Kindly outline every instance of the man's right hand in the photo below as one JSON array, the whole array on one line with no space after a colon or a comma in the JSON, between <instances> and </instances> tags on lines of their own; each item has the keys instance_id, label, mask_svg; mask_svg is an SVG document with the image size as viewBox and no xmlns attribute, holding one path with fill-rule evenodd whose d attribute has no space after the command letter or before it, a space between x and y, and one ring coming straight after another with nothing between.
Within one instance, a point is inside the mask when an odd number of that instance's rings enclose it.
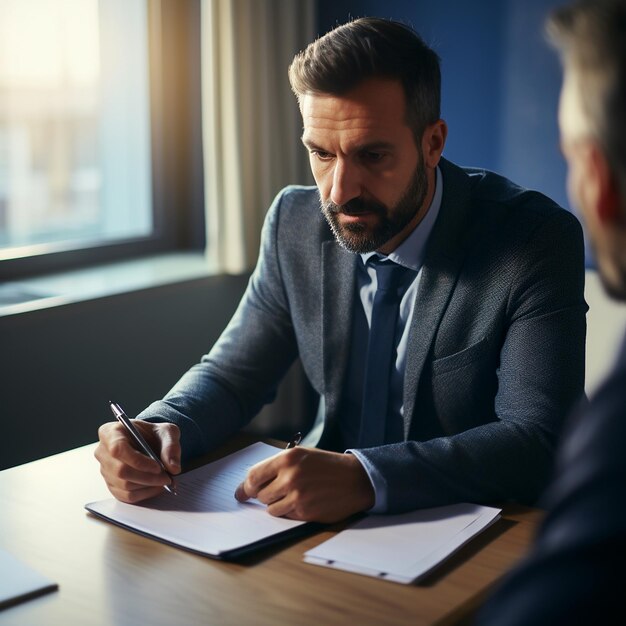
<instances>
[{"instance_id":1,"label":"man's right hand","mask_svg":"<svg viewBox=\"0 0 626 626\"><path fill-rule=\"evenodd\" d=\"M98 431L99 443L94 454L101 467L101 473L112 495L122 502L135 503L160 494L164 486L171 482L169 476L162 471L157 462L140 452L134 447L126 430L118 421L102 424ZM181 472L180 462L181 454L179 427L170 423L155 423L133 420L134 424L152 448L160 457L167 470L173 475Z\"/></svg>"}]
</instances>

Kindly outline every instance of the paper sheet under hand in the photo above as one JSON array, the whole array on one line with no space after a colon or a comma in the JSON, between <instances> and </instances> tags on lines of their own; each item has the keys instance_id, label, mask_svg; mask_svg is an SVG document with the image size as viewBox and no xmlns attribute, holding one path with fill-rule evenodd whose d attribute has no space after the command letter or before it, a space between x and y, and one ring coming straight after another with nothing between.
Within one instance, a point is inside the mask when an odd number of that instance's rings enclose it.
<instances>
[{"instance_id":1,"label":"paper sheet under hand","mask_svg":"<svg viewBox=\"0 0 626 626\"><path fill-rule=\"evenodd\" d=\"M423 576L500 517L501 509L465 503L420 510L398 515L371 515L304 554L304 560L308 563L344 570L406 584L413 582Z\"/></svg>"},{"instance_id":2,"label":"paper sheet under hand","mask_svg":"<svg viewBox=\"0 0 626 626\"><path fill-rule=\"evenodd\" d=\"M226 457L176 477L178 496L165 492L156 497L136 505L126 504L113 499L86 504L87 510L123 527L180 547L209 556L224 558L230 553L286 533L306 523L268 515L266 506L254 499L241 504L234 497L235 488L245 477L248 470L251 466L280 452L280 449L261 443L256 443Z\"/></svg>"}]
</instances>

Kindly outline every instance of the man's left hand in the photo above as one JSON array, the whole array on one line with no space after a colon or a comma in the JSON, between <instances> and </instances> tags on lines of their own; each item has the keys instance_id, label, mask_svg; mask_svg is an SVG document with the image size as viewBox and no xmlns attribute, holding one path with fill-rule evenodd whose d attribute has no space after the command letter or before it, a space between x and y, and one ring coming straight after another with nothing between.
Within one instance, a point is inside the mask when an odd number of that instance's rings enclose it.
<instances>
[{"instance_id":1,"label":"man's left hand","mask_svg":"<svg viewBox=\"0 0 626 626\"><path fill-rule=\"evenodd\" d=\"M295 447L284 451L271 458L257 464L249 470L245 480L237 488L235 496L241 503L253 497L267 505L269 514L297 520L333 523L370 508L374 505L374 491L366 472L357 458L351 454L342 454L311 448Z\"/></svg>"}]
</instances>

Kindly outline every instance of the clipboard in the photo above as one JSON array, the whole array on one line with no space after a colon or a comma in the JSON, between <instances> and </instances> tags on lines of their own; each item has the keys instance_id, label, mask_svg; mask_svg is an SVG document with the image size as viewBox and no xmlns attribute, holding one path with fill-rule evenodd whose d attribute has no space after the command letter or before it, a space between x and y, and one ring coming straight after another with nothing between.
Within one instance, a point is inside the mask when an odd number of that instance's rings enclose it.
<instances>
[{"instance_id":1,"label":"clipboard","mask_svg":"<svg viewBox=\"0 0 626 626\"><path fill-rule=\"evenodd\" d=\"M418 510L396 515L370 515L358 521L354 525L305 553L304 559L307 563L346 571L404 584L414 583L425 576L469 541L500 518L501 509L468 503L460 503L451 505Z\"/></svg>"}]
</instances>

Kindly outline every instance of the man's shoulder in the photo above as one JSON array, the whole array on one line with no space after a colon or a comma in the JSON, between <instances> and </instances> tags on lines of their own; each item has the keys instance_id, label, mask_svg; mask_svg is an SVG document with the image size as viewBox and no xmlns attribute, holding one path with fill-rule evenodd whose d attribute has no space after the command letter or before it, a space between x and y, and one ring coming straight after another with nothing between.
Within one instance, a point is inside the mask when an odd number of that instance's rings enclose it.
<instances>
[{"instance_id":1,"label":"man's shoulder","mask_svg":"<svg viewBox=\"0 0 626 626\"><path fill-rule=\"evenodd\" d=\"M321 210L319 191L316 186L290 185L283 188L276 196L268 212L266 219L266 230L272 234L285 250L293 248L301 252L307 249L316 250L320 242L331 237L331 232Z\"/></svg>"},{"instance_id":2,"label":"man's shoulder","mask_svg":"<svg viewBox=\"0 0 626 626\"><path fill-rule=\"evenodd\" d=\"M498 173L484 168L470 167L456 167L461 173L467 177L473 202L489 206L496 207L500 210L523 210L526 214L532 213L542 216L561 215L566 219L573 218L572 214L546 195L539 191L527 188Z\"/></svg>"},{"instance_id":3,"label":"man's shoulder","mask_svg":"<svg viewBox=\"0 0 626 626\"><path fill-rule=\"evenodd\" d=\"M291 208L305 209L314 208L318 210L320 206L320 198L317 186L289 185L281 189L274 202L282 207L287 206Z\"/></svg>"},{"instance_id":4,"label":"man's shoulder","mask_svg":"<svg viewBox=\"0 0 626 626\"><path fill-rule=\"evenodd\" d=\"M268 212L268 218L270 222L276 222L282 228L295 229L309 228L323 220L320 208L320 196L316 186L288 185L278 192Z\"/></svg>"},{"instance_id":5,"label":"man's shoulder","mask_svg":"<svg viewBox=\"0 0 626 626\"><path fill-rule=\"evenodd\" d=\"M539 191L526 188L498 173L482 168L458 166L446 160L442 165L442 172L444 179L444 202L446 189L451 192L451 196L462 200L468 210L467 217L477 225L488 228L489 223L504 236L509 232L514 232L523 238L528 236L538 228L551 224L556 231L566 231L571 233L578 239L582 234L582 229L576 216Z\"/></svg>"}]
</instances>

